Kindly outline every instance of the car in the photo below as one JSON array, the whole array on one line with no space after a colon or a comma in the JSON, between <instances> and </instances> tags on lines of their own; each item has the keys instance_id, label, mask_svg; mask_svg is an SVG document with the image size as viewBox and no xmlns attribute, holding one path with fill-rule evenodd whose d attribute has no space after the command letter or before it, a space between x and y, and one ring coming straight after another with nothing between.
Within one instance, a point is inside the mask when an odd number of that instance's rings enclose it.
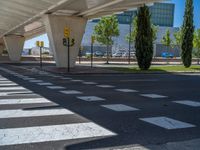
<instances>
[{"instance_id":1,"label":"car","mask_svg":"<svg viewBox=\"0 0 200 150\"><path fill-rule=\"evenodd\" d=\"M94 56L99 57L103 57L104 55L102 52L98 51L97 50L94 54Z\"/></svg>"},{"instance_id":2,"label":"car","mask_svg":"<svg viewBox=\"0 0 200 150\"><path fill-rule=\"evenodd\" d=\"M129 52L127 52L123 54L122 57L129 57ZM130 52L130 57L134 57L135 56L135 52Z\"/></svg>"},{"instance_id":3,"label":"car","mask_svg":"<svg viewBox=\"0 0 200 150\"><path fill-rule=\"evenodd\" d=\"M164 58L173 58L174 56L174 54L168 52L164 52L160 55Z\"/></svg>"},{"instance_id":4,"label":"car","mask_svg":"<svg viewBox=\"0 0 200 150\"><path fill-rule=\"evenodd\" d=\"M118 53L115 53L111 56L116 57L123 57L121 56L125 53L121 52L116 52Z\"/></svg>"}]
</instances>

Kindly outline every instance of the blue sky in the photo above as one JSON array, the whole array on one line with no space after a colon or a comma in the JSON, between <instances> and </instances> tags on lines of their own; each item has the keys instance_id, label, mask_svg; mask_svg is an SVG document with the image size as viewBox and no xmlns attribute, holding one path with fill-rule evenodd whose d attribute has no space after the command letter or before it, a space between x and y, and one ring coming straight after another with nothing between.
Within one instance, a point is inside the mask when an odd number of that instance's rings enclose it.
<instances>
[{"instance_id":1,"label":"blue sky","mask_svg":"<svg viewBox=\"0 0 200 150\"><path fill-rule=\"evenodd\" d=\"M174 25L176 27L180 27L182 25L184 13L185 1L187 0L172 0L167 3L173 3L175 4L175 8ZM44 41L45 42L45 46L48 47L49 47L49 43L47 35L45 34L46 35L42 35L33 39L29 40L25 42L25 46L23 47L27 48L31 48L35 46L35 42L38 40ZM199 10L200 4L200 0L194 0L194 23L196 28L200 28L200 8Z\"/></svg>"}]
</instances>

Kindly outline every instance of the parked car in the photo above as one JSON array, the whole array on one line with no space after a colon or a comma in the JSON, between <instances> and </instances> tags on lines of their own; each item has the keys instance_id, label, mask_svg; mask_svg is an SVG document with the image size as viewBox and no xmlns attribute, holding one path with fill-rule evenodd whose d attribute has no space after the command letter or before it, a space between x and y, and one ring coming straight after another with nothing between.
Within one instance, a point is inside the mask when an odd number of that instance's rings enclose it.
<instances>
[{"instance_id":1,"label":"parked car","mask_svg":"<svg viewBox=\"0 0 200 150\"><path fill-rule=\"evenodd\" d=\"M102 52L98 51L97 50L94 54L94 56L99 57L103 57L104 55Z\"/></svg>"},{"instance_id":2,"label":"parked car","mask_svg":"<svg viewBox=\"0 0 200 150\"><path fill-rule=\"evenodd\" d=\"M164 58L173 58L174 56L174 54L168 52L164 52L160 55Z\"/></svg>"},{"instance_id":3,"label":"parked car","mask_svg":"<svg viewBox=\"0 0 200 150\"><path fill-rule=\"evenodd\" d=\"M123 57L121 56L125 53L121 52L116 52L118 53L115 53L111 56L116 57Z\"/></svg>"},{"instance_id":4,"label":"parked car","mask_svg":"<svg viewBox=\"0 0 200 150\"><path fill-rule=\"evenodd\" d=\"M129 57L129 52L127 52L123 54L122 57ZM135 56L135 52L130 52L130 57L134 57Z\"/></svg>"}]
</instances>

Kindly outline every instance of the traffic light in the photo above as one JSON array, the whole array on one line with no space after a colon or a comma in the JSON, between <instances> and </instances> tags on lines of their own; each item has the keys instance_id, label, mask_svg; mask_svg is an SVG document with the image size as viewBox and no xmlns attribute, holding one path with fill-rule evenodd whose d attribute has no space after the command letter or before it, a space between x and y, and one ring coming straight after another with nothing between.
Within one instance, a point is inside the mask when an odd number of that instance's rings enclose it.
<instances>
[{"instance_id":1,"label":"traffic light","mask_svg":"<svg viewBox=\"0 0 200 150\"><path fill-rule=\"evenodd\" d=\"M70 28L66 27L64 29L64 36L65 38L69 38L70 36Z\"/></svg>"}]
</instances>

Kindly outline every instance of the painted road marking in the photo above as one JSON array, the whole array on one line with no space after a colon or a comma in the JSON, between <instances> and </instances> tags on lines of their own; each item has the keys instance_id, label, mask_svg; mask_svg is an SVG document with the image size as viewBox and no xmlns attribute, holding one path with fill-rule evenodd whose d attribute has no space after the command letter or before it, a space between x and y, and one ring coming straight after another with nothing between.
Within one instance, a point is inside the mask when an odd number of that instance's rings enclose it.
<instances>
[{"instance_id":1,"label":"painted road marking","mask_svg":"<svg viewBox=\"0 0 200 150\"><path fill-rule=\"evenodd\" d=\"M0 87L0 91L4 91L13 90L27 90L23 87L17 86L15 87Z\"/></svg>"},{"instance_id":2,"label":"painted road marking","mask_svg":"<svg viewBox=\"0 0 200 150\"><path fill-rule=\"evenodd\" d=\"M74 113L66 109L46 109L30 110L25 110L17 109L15 110L4 110L0 111L0 119L14 118L31 117L36 117L47 116L64 115L74 114Z\"/></svg>"},{"instance_id":3,"label":"painted road marking","mask_svg":"<svg viewBox=\"0 0 200 150\"><path fill-rule=\"evenodd\" d=\"M46 83L37 83L38 85L45 86L50 86L54 84L48 82Z\"/></svg>"},{"instance_id":4,"label":"painted road marking","mask_svg":"<svg viewBox=\"0 0 200 150\"><path fill-rule=\"evenodd\" d=\"M154 99L159 98L167 98L167 96L160 95L156 94L141 94L141 96L151 98L156 98Z\"/></svg>"},{"instance_id":5,"label":"painted road marking","mask_svg":"<svg viewBox=\"0 0 200 150\"><path fill-rule=\"evenodd\" d=\"M84 94L82 92L74 90L67 90L63 91L60 91L60 93L68 95L73 94Z\"/></svg>"},{"instance_id":6,"label":"painted road marking","mask_svg":"<svg viewBox=\"0 0 200 150\"><path fill-rule=\"evenodd\" d=\"M0 92L0 96L17 96L23 94L27 95L28 94L33 94L33 92L31 91L17 91L13 92Z\"/></svg>"},{"instance_id":7,"label":"painted road marking","mask_svg":"<svg viewBox=\"0 0 200 150\"><path fill-rule=\"evenodd\" d=\"M83 84L88 85L94 85L98 83L94 82L83 82Z\"/></svg>"},{"instance_id":8,"label":"painted road marking","mask_svg":"<svg viewBox=\"0 0 200 150\"><path fill-rule=\"evenodd\" d=\"M50 89L56 89L54 90L59 89L65 89L65 87L59 86L45 86Z\"/></svg>"},{"instance_id":9,"label":"painted road marking","mask_svg":"<svg viewBox=\"0 0 200 150\"><path fill-rule=\"evenodd\" d=\"M34 83L44 82L41 80L29 80L29 82Z\"/></svg>"},{"instance_id":10,"label":"painted road marking","mask_svg":"<svg viewBox=\"0 0 200 150\"><path fill-rule=\"evenodd\" d=\"M112 110L120 112L127 111L135 111L139 110L139 109L125 105L121 104L111 104L107 105L101 105L101 106L106 108Z\"/></svg>"},{"instance_id":11,"label":"painted road marking","mask_svg":"<svg viewBox=\"0 0 200 150\"><path fill-rule=\"evenodd\" d=\"M153 124L160 127L170 130L172 129L176 129L189 128L194 127L196 126L188 123L187 123L176 120L166 117L153 117L151 118L140 118L140 120L147 122L151 124Z\"/></svg>"},{"instance_id":12,"label":"painted road marking","mask_svg":"<svg viewBox=\"0 0 200 150\"><path fill-rule=\"evenodd\" d=\"M114 88L116 86L108 85L96 85L97 87L106 88Z\"/></svg>"},{"instance_id":13,"label":"painted road marking","mask_svg":"<svg viewBox=\"0 0 200 150\"><path fill-rule=\"evenodd\" d=\"M138 91L130 89L116 89L116 91L127 93L138 92Z\"/></svg>"},{"instance_id":14,"label":"painted road marking","mask_svg":"<svg viewBox=\"0 0 200 150\"><path fill-rule=\"evenodd\" d=\"M0 84L0 87L7 86L17 86L19 84L13 83L7 83L5 84Z\"/></svg>"},{"instance_id":15,"label":"painted road marking","mask_svg":"<svg viewBox=\"0 0 200 150\"><path fill-rule=\"evenodd\" d=\"M104 101L106 99L95 96L81 96L76 98L86 101Z\"/></svg>"},{"instance_id":16,"label":"painted road marking","mask_svg":"<svg viewBox=\"0 0 200 150\"><path fill-rule=\"evenodd\" d=\"M42 103L52 103L52 102L45 98L19 98L17 99L4 99L0 100L0 105L6 105L21 104L27 104Z\"/></svg>"},{"instance_id":17,"label":"painted road marking","mask_svg":"<svg viewBox=\"0 0 200 150\"><path fill-rule=\"evenodd\" d=\"M116 134L94 123L89 122L91 123L87 123L67 124L61 125L43 126L31 127L21 128L5 129L1 129L0 132L0 146L24 144L34 143L45 142L53 141L68 140L73 140L87 138L101 137L101 136L105 137L106 136L115 136Z\"/></svg>"},{"instance_id":18,"label":"painted road marking","mask_svg":"<svg viewBox=\"0 0 200 150\"><path fill-rule=\"evenodd\" d=\"M174 103L176 103L186 105L193 107L200 107L200 102L192 101L188 100L185 100L181 101L174 101Z\"/></svg>"},{"instance_id":19,"label":"painted road marking","mask_svg":"<svg viewBox=\"0 0 200 150\"><path fill-rule=\"evenodd\" d=\"M70 80L73 82L85 82L82 80Z\"/></svg>"}]
</instances>

